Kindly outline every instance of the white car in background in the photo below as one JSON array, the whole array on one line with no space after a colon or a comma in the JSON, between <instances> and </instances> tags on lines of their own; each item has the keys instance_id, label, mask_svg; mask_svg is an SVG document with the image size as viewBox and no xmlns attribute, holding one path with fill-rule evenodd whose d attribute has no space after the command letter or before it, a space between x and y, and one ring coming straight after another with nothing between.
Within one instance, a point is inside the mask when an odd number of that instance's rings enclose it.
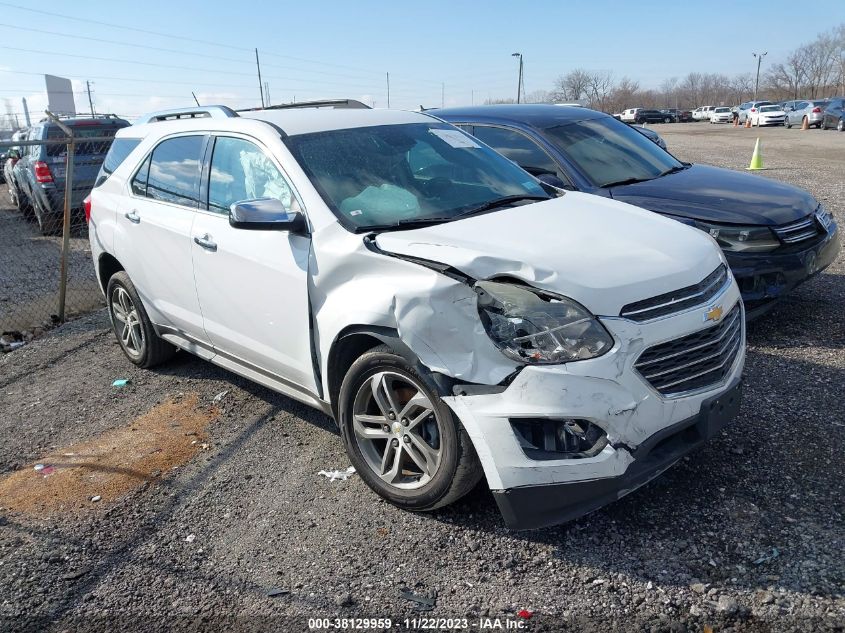
<instances>
[{"instance_id":1,"label":"white car in background","mask_svg":"<svg viewBox=\"0 0 845 633\"><path fill-rule=\"evenodd\" d=\"M396 110L302 108L237 112L218 106L152 114L119 132L85 206L94 265L118 342L129 361L144 369L165 362L179 348L318 409L335 420L350 461L364 482L392 504L410 511L432 510L456 501L485 477L509 528L535 528L570 520L636 490L721 431L738 412L745 351L745 318L739 288L715 239L698 229L616 200L547 186L470 135L430 115Z\"/></svg>"},{"instance_id":2,"label":"white car in background","mask_svg":"<svg viewBox=\"0 0 845 633\"><path fill-rule=\"evenodd\" d=\"M752 126L779 126L785 124L787 114L780 105L773 104L771 105L763 105L756 108L756 112L749 113L750 120Z\"/></svg>"},{"instance_id":3,"label":"white car in background","mask_svg":"<svg viewBox=\"0 0 845 633\"><path fill-rule=\"evenodd\" d=\"M712 112L710 120L710 124L719 123L729 123L733 121L733 114L731 108L727 107L716 107Z\"/></svg>"},{"instance_id":4,"label":"white car in background","mask_svg":"<svg viewBox=\"0 0 845 633\"><path fill-rule=\"evenodd\" d=\"M631 108L623 111L620 118L622 122L633 123L636 121L636 116L638 111L643 108Z\"/></svg>"}]
</instances>

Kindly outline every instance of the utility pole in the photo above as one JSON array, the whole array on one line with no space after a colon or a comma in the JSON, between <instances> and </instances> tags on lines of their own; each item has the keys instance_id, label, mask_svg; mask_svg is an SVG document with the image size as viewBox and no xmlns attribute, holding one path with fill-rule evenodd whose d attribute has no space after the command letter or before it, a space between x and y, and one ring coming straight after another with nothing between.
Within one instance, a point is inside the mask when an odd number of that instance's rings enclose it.
<instances>
[{"instance_id":1,"label":"utility pole","mask_svg":"<svg viewBox=\"0 0 845 633\"><path fill-rule=\"evenodd\" d=\"M386 73L387 93L387 104L388 110L390 107L390 85L389 72Z\"/></svg>"},{"instance_id":2,"label":"utility pole","mask_svg":"<svg viewBox=\"0 0 845 633\"><path fill-rule=\"evenodd\" d=\"M512 57L519 57L519 71L518 80L517 99L516 101L518 105L521 101L521 94L523 91L523 57L522 53L512 53Z\"/></svg>"},{"instance_id":3,"label":"utility pole","mask_svg":"<svg viewBox=\"0 0 845 633\"><path fill-rule=\"evenodd\" d=\"M259 57L257 48L255 48L256 66L257 64L258 79L261 101L261 108L265 107L264 91L261 77Z\"/></svg>"},{"instance_id":4,"label":"utility pole","mask_svg":"<svg viewBox=\"0 0 845 633\"><path fill-rule=\"evenodd\" d=\"M92 117L95 115L91 92L90 81L86 81L86 86L89 103L91 113Z\"/></svg>"},{"instance_id":5,"label":"utility pole","mask_svg":"<svg viewBox=\"0 0 845 633\"><path fill-rule=\"evenodd\" d=\"M760 74L760 70L762 58L766 56L767 52L761 53L751 53L757 60L757 68L755 85L754 98L755 102L758 98L759 78Z\"/></svg>"}]
</instances>

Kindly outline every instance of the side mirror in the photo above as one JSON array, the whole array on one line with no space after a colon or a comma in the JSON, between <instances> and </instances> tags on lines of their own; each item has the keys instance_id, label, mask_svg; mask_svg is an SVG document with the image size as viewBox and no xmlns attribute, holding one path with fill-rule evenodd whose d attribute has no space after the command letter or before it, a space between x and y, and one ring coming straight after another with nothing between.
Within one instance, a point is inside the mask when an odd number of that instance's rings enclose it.
<instances>
[{"instance_id":1,"label":"side mirror","mask_svg":"<svg viewBox=\"0 0 845 633\"><path fill-rule=\"evenodd\" d=\"M561 189L569 189L570 187L560 178L556 175L551 173L545 172L537 175L537 179L542 182L556 188Z\"/></svg>"},{"instance_id":2,"label":"side mirror","mask_svg":"<svg viewBox=\"0 0 845 633\"><path fill-rule=\"evenodd\" d=\"M305 218L302 213L294 211L288 211L279 199L271 198L252 199L233 203L230 208L229 222L232 227L249 230L274 230L287 231L293 233L299 233L304 231L306 227Z\"/></svg>"}]
</instances>

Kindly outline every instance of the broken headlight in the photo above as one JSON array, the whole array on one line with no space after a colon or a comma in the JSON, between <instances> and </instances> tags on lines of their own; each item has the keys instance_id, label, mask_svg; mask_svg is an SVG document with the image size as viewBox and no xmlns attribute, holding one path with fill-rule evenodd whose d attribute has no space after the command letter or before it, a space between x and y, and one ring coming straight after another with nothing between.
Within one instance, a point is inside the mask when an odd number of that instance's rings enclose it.
<instances>
[{"instance_id":1,"label":"broken headlight","mask_svg":"<svg viewBox=\"0 0 845 633\"><path fill-rule=\"evenodd\" d=\"M768 227L760 226L736 226L708 223L695 220L693 225L710 234L722 249L729 251L746 252L765 252L774 250L780 246L780 242Z\"/></svg>"},{"instance_id":2,"label":"broken headlight","mask_svg":"<svg viewBox=\"0 0 845 633\"><path fill-rule=\"evenodd\" d=\"M510 283L483 281L477 283L474 288L477 294L479 314L488 334L506 356L517 361L535 364L563 363L597 357L608 351L613 345L613 339L595 317L582 306L570 299L548 294Z\"/></svg>"}]
</instances>

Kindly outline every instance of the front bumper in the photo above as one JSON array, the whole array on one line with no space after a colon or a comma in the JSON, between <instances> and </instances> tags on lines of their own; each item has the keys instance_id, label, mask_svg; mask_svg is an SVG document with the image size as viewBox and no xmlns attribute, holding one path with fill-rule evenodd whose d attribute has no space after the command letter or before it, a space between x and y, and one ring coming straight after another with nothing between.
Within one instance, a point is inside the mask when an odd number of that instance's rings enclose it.
<instances>
[{"instance_id":1,"label":"front bumper","mask_svg":"<svg viewBox=\"0 0 845 633\"><path fill-rule=\"evenodd\" d=\"M750 321L760 317L772 308L780 298L811 277L823 270L834 261L840 250L840 237L837 224L833 222L827 231L826 235L806 248L786 253L740 253L723 251L739 286L746 309L746 319Z\"/></svg>"},{"instance_id":2,"label":"front bumper","mask_svg":"<svg viewBox=\"0 0 845 633\"><path fill-rule=\"evenodd\" d=\"M508 490L492 491L507 526L512 529L535 529L570 521L623 497L656 478L686 455L701 446L725 427L737 414L741 402L742 382L737 377L726 392L704 401L698 414L664 429L650 437L630 453L633 461L623 474L615 477L586 481L521 487Z\"/></svg>"},{"instance_id":3,"label":"front bumper","mask_svg":"<svg viewBox=\"0 0 845 633\"><path fill-rule=\"evenodd\" d=\"M651 461L644 459L661 438L700 423L708 404L732 389L739 381L744 363L744 329L739 352L721 383L671 399L658 393L633 367L642 352L652 346L675 340L703 329L708 308L718 304L726 314L740 301L739 287L733 282L707 305L648 322L638 323L618 317L600 318L616 342L608 353L598 358L560 365L525 366L505 389L480 390L455 388L455 395L442 398L464 424L482 464L488 484L495 494L509 527L525 528L561 522L590 511L625 493L633 481L646 481L670 465L652 455ZM596 454L575 458L530 459L524 450L511 422L529 419L580 419L602 428L608 441ZM560 490L572 491L583 484L573 503L551 495L534 497L530 489L566 486ZM522 520L521 499L529 499L533 505L533 518Z\"/></svg>"}]
</instances>

